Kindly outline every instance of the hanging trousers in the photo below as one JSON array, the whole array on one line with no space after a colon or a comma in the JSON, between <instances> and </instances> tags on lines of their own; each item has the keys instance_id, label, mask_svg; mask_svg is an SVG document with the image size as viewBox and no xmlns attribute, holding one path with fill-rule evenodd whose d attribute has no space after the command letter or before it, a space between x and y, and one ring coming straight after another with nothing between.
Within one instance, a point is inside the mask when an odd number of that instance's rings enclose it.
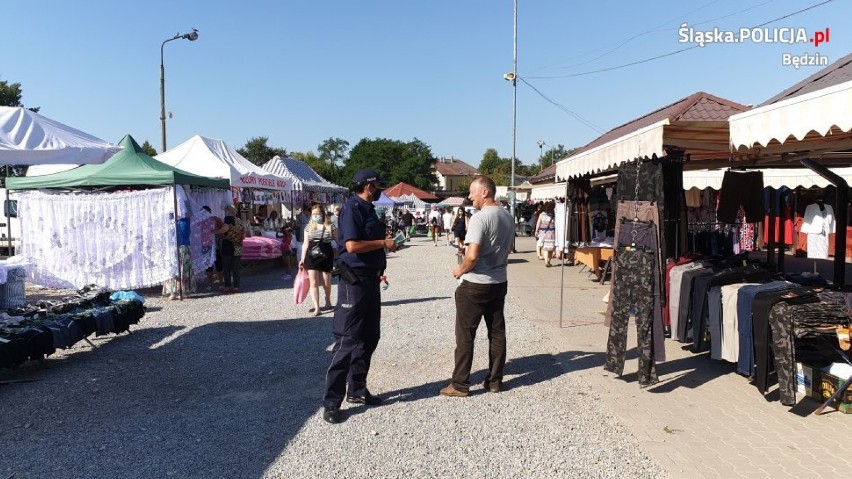
<instances>
[{"instance_id":1,"label":"hanging trousers","mask_svg":"<svg viewBox=\"0 0 852 479\"><path fill-rule=\"evenodd\" d=\"M648 251L657 251L657 235L658 227L654 222L628 221L623 224L616 239L616 246L636 246L641 247ZM662 314L660 277L657 275L659 255L655 255L654 274L648 280L653 282L653 332L655 361L661 362L665 361L664 331Z\"/></svg>"},{"instance_id":2,"label":"hanging trousers","mask_svg":"<svg viewBox=\"0 0 852 479\"><path fill-rule=\"evenodd\" d=\"M637 216L640 221L651 221L656 225L660 225L658 210L652 203L645 201L633 202L635 201L619 201L616 208L615 237L617 241L619 237L621 226L621 218L626 218L630 220ZM605 326L609 326L612 318L612 305L613 289L617 281L617 264L613 261L611 271L610 292L604 324Z\"/></svg>"},{"instance_id":3,"label":"hanging trousers","mask_svg":"<svg viewBox=\"0 0 852 479\"><path fill-rule=\"evenodd\" d=\"M640 386L652 385L658 381L654 359L652 302L648 300L654 292L649 278L653 275L655 252L642 249L633 249L619 248L615 255L615 261L621 269L620 283L613 293L613 315L610 327L604 368L609 371L621 375L624 367L629 320L631 309L635 309L636 317L639 360L638 379Z\"/></svg>"},{"instance_id":4,"label":"hanging trousers","mask_svg":"<svg viewBox=\"0 0 852 479\"><path fill-rule=\"evenodd\" d=\"M647 161L639 165L637 161L620 165L617 180L617 199L620 200L653 202L658 210L658 216L655 222L658 226L663 224L660 220L665 219L666 215L664 177L662 165L654 161ZM666 255L666 238L661 232L659 236L661 255ZM637 180L639 185L636 189Z\"/></svg>"}]
</instances>

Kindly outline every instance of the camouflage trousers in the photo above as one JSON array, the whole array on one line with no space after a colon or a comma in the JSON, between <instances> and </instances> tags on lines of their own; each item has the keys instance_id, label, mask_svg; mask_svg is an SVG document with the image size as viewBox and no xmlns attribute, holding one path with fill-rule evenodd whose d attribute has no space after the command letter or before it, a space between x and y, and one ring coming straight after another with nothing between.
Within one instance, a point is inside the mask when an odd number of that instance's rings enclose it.
<instances>
[{"instance_id":1,"label":"camouflage trousers","mask_svg":"<svg viewBox=\"0 0 852 479\"><path fill-rule=\"evenodd\" d=\"M619 375L623 373L627 343L629 321L631 310L635 309L637 326L639 359L638 378L640 386L648 386L658 381L654 359L653 332L653 318L655 259L656 252L640 249L619 248L615 254L615 262L619 272L617 285L613 288L612 297L613 312L610 326L604 369Z\"/></svg>"},{"instance_id":2,"label":"camouflage trousers","mask_svg":"<svg viewBox=\"0 0 852 479\"><path fill-rule=\"evenodd\" d=\"M796 404L795 362L794 355L794 341L792 333L794 306L782 301L771 307L769 318L769 325L771 329L771 346L779 388L780 401L783 405L792 406Z\"/></svg>"}]
</instances>

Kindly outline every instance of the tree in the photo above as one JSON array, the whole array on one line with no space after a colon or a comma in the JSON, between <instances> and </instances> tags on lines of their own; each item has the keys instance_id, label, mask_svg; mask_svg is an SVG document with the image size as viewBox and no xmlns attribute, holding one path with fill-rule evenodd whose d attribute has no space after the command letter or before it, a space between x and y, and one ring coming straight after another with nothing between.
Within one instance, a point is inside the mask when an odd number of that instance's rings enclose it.
<instances>
[{"instance_id":1,"label":"tree","mask_svg":"<svg viewBox=\"0 0 852 479\"><path fill-rule=\"evenodd\" d=\"M340 138L330 137L318 146L319 159L328 165L327 174L319 173L331 182L339 184L345 184L344 179L340 177L340 169L346 162L348 158L349 148L349 142Z\"/></svg>"},{"instance_id":2,"label":"tree","mask_svg":"<svg viewBox=\"0 0 852 479\"><path fill-rule=\"evenodd\" d=\"M399 182L405 182L424 190L433 190L438 180L432 172L432 166L436 160L432 154L429 146L416 138L409 142L405 143L398 140L382 139L378 138L372 140L364 138L357 143L351 150L349 157L341 171L341 176L345 181L339 183L344 185L348 184L356 171L363 168L371 168L384 178L392 185Z\"/></svg>"},{"instance_id":3,"label":"tree","mask_svg":"<svg viewBox=\"0 0 852 479\"><path fill-rule=\"evenodd\" d=\"M0 79L0 106L19 107L25 106L21 103L22 93L21 84L18 82L10 84L6 81ZM40 107L33 107L29 110L36 112L40 111Z\"/></svg>"},{"instance_id":4,"label":"tree","mask_svg":"<svg viewBox=\"0 0 852 479\"><path fill-rule=\"evenodd\" d=\"M479 174L490 176L496 185L507 186L511 183L512 163L509 158L501 158L496 149L488 148L483 155L483 158L478 169ZM529 167L522 164L516 157L515 162L515 176L529 176Z\"/></svg>"},{"instance_id":5,"label":"tree","mask_svg":"<svg viewBox=\"0 0 852 479\"><path fill-rule=\"evenodd\" d=\"M157 151L150 142L146 139L141 146L142 151L146 154L153 157L157 155L158 153Z\"/></svg>"},{"instance_id":6,"label":"tree","mask_svg":"<svg viewBox=\"0 0 852 479\"><path fill-rule=\"evenodd\" d=\"M247 141L244 147L237 149L238 153L257 166L261 166L275 156L287 156L286 150L282 148L275 148L267 146L268 137L254 137Z\"/></svg>"}]
</instances>

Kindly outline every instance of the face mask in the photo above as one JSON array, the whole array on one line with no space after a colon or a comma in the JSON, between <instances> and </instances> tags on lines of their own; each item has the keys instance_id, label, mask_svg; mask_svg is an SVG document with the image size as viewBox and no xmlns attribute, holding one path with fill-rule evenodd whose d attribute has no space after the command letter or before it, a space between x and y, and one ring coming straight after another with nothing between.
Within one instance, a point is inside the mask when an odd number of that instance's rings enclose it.
<instances>
[{"instance_id":1,"label":"face mask","mask_svg":"<svg viewBox=\"0 0 852 479\"><path fill-rule=\"evenodd\" d=\"M312 218L314 222L318 223L322 223L323 221L323 217L321 216L313 216Z\"/></svg>"}]
</instances>

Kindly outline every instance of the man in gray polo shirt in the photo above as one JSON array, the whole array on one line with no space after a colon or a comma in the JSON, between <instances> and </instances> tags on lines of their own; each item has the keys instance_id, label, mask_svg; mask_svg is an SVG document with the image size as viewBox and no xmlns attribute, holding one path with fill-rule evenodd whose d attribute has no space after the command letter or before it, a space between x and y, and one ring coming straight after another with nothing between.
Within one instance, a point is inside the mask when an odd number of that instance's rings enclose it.
<instances>
[{"instance_id":1,"label":"man in gray polo shirt","mask_svg":"<svg viewBox=\"0 0 852 479\"><path fill-rule=\"evenodd\" d=\"M480 175L471 182L469 198L478 212L471 217L465 239L466 251L463 261L453 270L453 277L462 280L455 293L456 309L455 333L456 337L455 364L451 383L439 391L442 396L463 397L469 394L469 381L472 364L474 340L480 320L484 317L489 339L489 373L483 385L486 390L496 393L501 390L506 354L504 304L507 291L507 265L514 234L512 215L496 203L494 196L496 189L493 179Z\"/></svg>"}]
</instances>

